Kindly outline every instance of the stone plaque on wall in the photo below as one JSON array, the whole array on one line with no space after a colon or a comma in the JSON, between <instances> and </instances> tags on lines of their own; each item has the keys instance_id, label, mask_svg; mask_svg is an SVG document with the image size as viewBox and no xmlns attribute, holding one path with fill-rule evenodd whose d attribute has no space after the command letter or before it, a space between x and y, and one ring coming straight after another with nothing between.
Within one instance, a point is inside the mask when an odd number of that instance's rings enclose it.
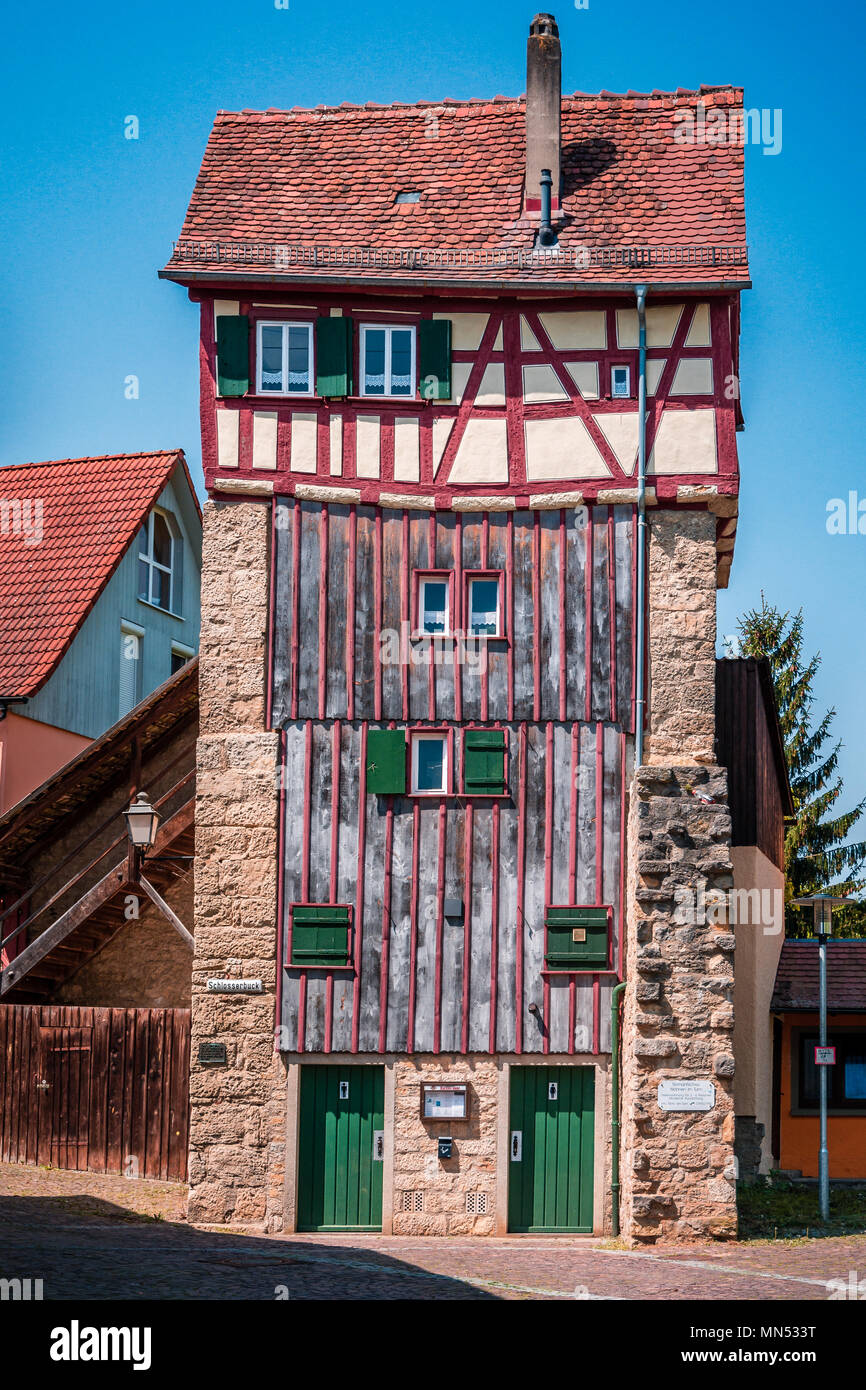
<instances>
[{"instance_id":1,"label":"stone plaque on wall","mask_svg":"<svg viewBox=\"0 0 866 1390\"><path fill-rule=\"evenodd\" d=\"M704 1080L665 1080L658 1083L657 1094L659 1107L666 1111L708 1111L714 1108L716 1096L715 1084Z\"/></svg>"}]
</instances>

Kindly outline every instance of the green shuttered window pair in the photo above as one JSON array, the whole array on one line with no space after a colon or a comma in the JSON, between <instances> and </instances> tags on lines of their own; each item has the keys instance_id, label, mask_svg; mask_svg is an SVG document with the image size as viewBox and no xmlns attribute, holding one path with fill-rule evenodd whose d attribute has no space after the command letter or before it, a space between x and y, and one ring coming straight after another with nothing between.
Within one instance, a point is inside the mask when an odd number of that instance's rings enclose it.
<instances>
[{"instance_id":1,"label":"green shuttered window pair","mask_svg":"<svg viewBox=\"0 0 866 1390\"><path fill-rule=\"evenodd\" d=\"M349 906L326 904L322 905L292 905L292 927L291 964L295 966L346 966L349 956Z\"/></svg>"},{"instance_id":2,"label":"green shuttered window pair","mask_svg":"<svg viewBox=\"0 0 866 1390\"><path fill-rule=\"evenodd\" d=\"M353 319L344 316L334 317L319 317L316 322L316 392L321 397L339 398L353 395ZM250 389L250 323L248 315L219 315L216 321L218 394L222 397L244 396ZM424 320L418 326L418 355L421 396L430 400L446 400L451 398L451 323L447 320Z\"/></svg>"},{"instance_id":3,"label":"green shuttered window pair","mask_svg":"<svg viewBox=\"0 0 866 1390\"><path fill-rule=\"evenodd\" d=\"M580 969L607 966L609 947L609 922L608 911L605 907L550 906L545 915L546 936L545 963L548 969Z\"/></svg>"},{"instance_id":4,"label":"green shuttered window pair","mask_svg":"<svg viewBox=\"0 0 866 1390\"><path fill-rule=\"evenodd\" d=\"M486 795L500 795L506 793L506 737L503 730L466 730L464 737L464 789L467 794Z\"/></svg>"}]
</instances>

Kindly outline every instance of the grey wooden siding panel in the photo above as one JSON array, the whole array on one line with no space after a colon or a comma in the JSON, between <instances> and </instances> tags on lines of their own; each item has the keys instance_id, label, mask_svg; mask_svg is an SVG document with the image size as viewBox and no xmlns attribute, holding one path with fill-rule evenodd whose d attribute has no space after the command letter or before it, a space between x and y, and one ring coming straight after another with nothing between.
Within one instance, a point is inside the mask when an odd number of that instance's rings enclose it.
<instances>
[{"instance_id":1,"label":"grey wooden siding panel","mask_svg":"<svg viewBox=\"0 0 866 1390\"><path fill-rule=\"evenodd\" d=\"M341 735L340 815L338 846L337 879L337 901L355 906L357 900L359 796L359 773L361 758L361 741L360 730L357 726L342 724ZM351 1050L355 990L353 978L347 973L335 972L332 1041L332 1049L337 1052Z\"/></svg>"},{"instance_id":2,"label":"grey wooden siding panel","mask_svg":"<svg viewBox=\"0 0 866 1390\"><path fill-rule=\"evenodd\" d=\"M291 718L291 683L292 677L291 648L293 602L293 531L293 504L289 499L278 498L275 507L275 585L272 600L274 607L273 640L273 692L272 721L275 727L283 727Z\"/></svg>"},{"instance_id":3,"label":"grey wooden siding panel","mask_svg":"<svg viewBox=\"0 0 866 1390\"><path fill-rule=\"evenodd\" d=\"M540 613L537 617L536 640L540 649L541 681L541 718L549 720L559 719L560 661L560 578L559 511L547 511L539 514L538 539Z\"/></svg>"},{"instance_id":4,"label":"grey wooden siding panel","mask_svg":"<svg viewBox=\"0 0 866 1390\"><path fill-rule=\"evenodd\" d=\"M418 894L418 930L415 1009L415 1051L430 1052L434 1047L434 1020L436 981L437 881L439 846L438 811L435 806L423 805L420 812L419 845L419 870L422 878Z\"/></svg>"},{"instance_id":5,"label":"grey wooden siding panel","mask_svg":"<svg viewBox=\"0 0 866 1390\"><path fill-rule=\"evenodd\" d=\"M513 1051L516 1045L516 963L518 930L522 930L522 920L518 911L517 861L518 819L514 806L502 806L500 814L499 910L497 966L496 1043L498 1050ZM512 728L509 739L509 780L512 787L517 787L518 751L518 739L516 729Z\"/></svg>"},{"instance_id":6,"label":"grey wooden siding panel","mask_svg":"<svg viewBox=\"0 0 866 1390\"><path fill-rule=\"evenodd\" d=\"M311 723L312 745L310 827L310 861L309 884L311 902L325 903L330 901L332 763L332 729L330 725Z\"/></svg>"},{"instance_id":7,"label":"grey wooden siding panel","mask_svg":"<svg viewBox=\"0 0 866 1390\"><path fill-rule=\"evenodd\" d=\"M591 713L594 719L605 720L610 718L610 636L609 615L610 607L609 592L607 508L593 508L592 624L591 689L592 694Z\"/></svg>"},{"instance_id":8,"label":"grey wooden siding panel","mask_svg":"<svg viewBox=\"0 0 866 1390\"><path fill-rule=\"evenodd\" d=\"M438 718L451 720L455 718L455 666L454 662L455 646L452 642L441 643L442 654L446 658L437 666L435 675L436 689L436 710ZM456 563L456 516L448 513L439 513L436 522L434 564L436 569L454 571Z\"/></svg>"},{"instance_id":9,"label":"grey wooden siding panel","mask_svg":"<svg viewBox=\"0 0 866 1390\"><path fill-rule=\"evenodd\" d=\"M402 564L403 554L402 519L403 513L388 509L384 511L382 527L383 572L382 595L382 632L399 634L401 629L402 611ZM391 664L382 666L382 718L388 720L398 720L403 718L402 689L402 670L400 664Z\"/></svg>"},{"instance_id":10,"label":"grey wooden siding panel","mask_svg":"<svg viewBox=\"0 0 866 1390\"><path fill-rule=\"evenodd\" d=\"M386 1044L387 1050L404 1052L407 1048L410 969L413 820L411 804L407 798L395 798L390 919L389 966L389 1001Z\"/></svg>"},{"instance_id":11,"label":"grey wooden siding panel","mask_svg":"<svg viewBox=\"0 0 866 1390\"><path fill-rule=\"evenodd\" d=\"M375 1052L379 1047L380 1016L379 1012L384 888L384 861L388 798L371 795L366 798L365 894L361 942L360 1021L358 1044L360 1052Z\"/></svg>"},{"instance_id":12,"label":"grey wooden siding panel","mask_svg":"<svg viewBox=\"0 0 866 1390\"><path fill-rule=\"evenodd\" d=\"M304 801L305 725L296 723L288 726L284 733L283 781L285 802L285 824L283 874L283 899L284 907L283 940L287 943L290 904L301 900L302 876L302 840L298 815ZM294 1049L297 1043L299 978L297 972L287 971L284 976L283 1013L282 1021L285 1027L287 1047Z\"/></svg>"},{"instance_id":13,"label":"grey wooden siding panel","mask_svg":"<svg viewBox=\"0 0 866 1390\"><path fill-rule=\"evenodd\" d=\"M356 607L354 661L355 667L355 719L372 719L374 714L375 665L379 655L375 651L374 554L375 519L373 508L359 507L357 511L356 564Z\"/></svg>"},{"instance_id":14,"label":"grey wooden siding panel","mask_svg":"<svg viewBox=\"0 0 866 1390\"><path fill-rule=\"evenodd\" d=\"M347 710L347 675L346 654L347 646L349 531L349 507L331 505L329 509L328 584L327 597L327 692L326 713L331 718L345 718Z\"/></svg>"},{"instance_id":15,"label":"grey wooden siding panel","mask_svg":"<svg viewBox=\"0 0 866 1390\"><path fill-rule=\"evenodd\" d=\"M490 802L472 806L472 860L469 878L471 889L471 921L469 974L470 1000L468 1027L468 1044L470 1052L486 1052L489 1048L490 1018L490 986L492 923L492 840L493 810Z\"/></svg>"},{"instance_id":16,"label":"grey wooden siding panel","mask_svg":"<svg viewBox=\"0 0 866 1390\"><path fill-rule=\"evenodd\" d=\"M508 616L506 612L504 629L507 640L488 642L488 719L505 721L508 717L509 658L508 643L513 634L508 631ZM507 577L508 563L508 519L501 514L493 514L490 519L489 536L489 568L498 571ZM507 604L507 583L503 581L501 590L503 605Z\"/></svg>"},{"instance_id":17,"label":"grey wooden siding panel","mask_svg":"<svg viewBox=\"0 0 866 1390\"><path fill-rule=\"evenodd\" d=\"M543 1015L543 991L541 971L543 967L544 937L545 845L545 753L544 728L532 724L527 731L527 767L525 844L526 848L523 923L523 1023L525 1051L536 1052L543 1050L543 1029L540 1020ZM529 1013L531 1005L537 1006L538 1014Z\"/></svg>"},{"instance_id":18,"label":"grey wooden siding panel","mask_svg":"<svg viewBox=\"0 0 866 1390\"><path fill-rule=\"evenodd\" d=\"M533 574L533 535L532 512L519 511L515 514L513 595L514 611L514 719L532 719L533 714L535 623L533 609L532 578Z\"/></svg>"},{"instance_id":19,"label":"grey wooden siding panel","mask_svg":"<svg viewBox=\"0 0 866 1390\"><path fill-rule=\"evenodd\" d=\"M566 621L568 652L569 651L566 712L569 720L581 720L585 718L586 689L586 579L585 575L588 522L588 510L576 507L568 513L568 542L566 568Z\"/></svg>"},{"instance_id":20,"label":"grey wooden siding panel","mask_svg":"<svg viewBox=\"0 0 866 1390\"><path fill-rule=\"evenodd\" d=\"M419 658L409 663L410 716L414 721L427 721L429 709L429 665L420 657L429 655L431 646L429 642L413 641L410 645L409 654ZM414 521L410 529L410 564L412 572L429 569L427 518L413 514ZM410 609L410 631L415 630L415 613ZM410 603L415 604L414 582Z\"/></svg>"},{"instance_id":21,"label":"grey wooden siding panel","mask_svg":"<svg viewBox=\"0 0 866 1390\"><path fill-rule=\"evenodd\" d=\"M451 917L443 917L441 1025L440 1047L443 1052L460 1052L461 1046L463 980L464 972L464 921ZM462 896L464 889L464 841L465 809L461 806L454 806L448 813L445 853L445 897Z\"/></svg>"},{"instance_id":22,"label":"grey wooden siding panel","mask_svg":"<svg viewBox=\"0 0 866 1390\"><path fill-rule=\"evenodd\" d=\"M463 574L457 600L458 613L463 607L462 624L464 631L468 628L468 615L465 591L466 587L466 573L482 569L482 523L478 513L467 513L463 520L462 556ZM481 716L481 695L482 669L486 662L485 643L473 644L469 654L478 659L466 661L463 668L463 720L476 722Z\"/></svg>"},{"instance_id":23,"label":"grey wooden siding panel","mask_svg":"<svg viewBox=\"0 0 866 1390\"><path fill-rule=\"evenodd\" d=\"M634 525L632 508L621 506L614 508L616 543L616 642L617 664L617 706L618 722L625 728L631 728L633 715L631 707L632 691L634 627L633 602L633 565Z\"/></svg>"},{"instance_id":24,"label":"grey wooden siding panel","mask_svg":"<svg viewBox=\"0 0 866 1390\"><path fill-rule=\"evenodd\" d=\"M320 593L320 527L322 508L319 503L310 503L301 508L300 562L299 661L299 713L301 717L315 718L318 713L319 645L319 607L323 597Z\"/></svg>"}]
</instances>

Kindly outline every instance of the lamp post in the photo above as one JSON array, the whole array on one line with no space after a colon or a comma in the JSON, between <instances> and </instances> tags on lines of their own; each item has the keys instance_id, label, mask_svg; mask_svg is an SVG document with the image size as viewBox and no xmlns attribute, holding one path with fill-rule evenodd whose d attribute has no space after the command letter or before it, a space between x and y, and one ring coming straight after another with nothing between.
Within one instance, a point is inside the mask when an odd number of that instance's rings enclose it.
<instances>
[{"instance_id":1,"label":"lamp post","mask_svg":"<svg viewBox=\"0 0 866 1390\"><path fill-rule=\"evenodd\" d=\"M136 867L147 851L155 842L160 819L159 813L152 807L145 792L140 792L124 813L131 850Z\"/></svg>"},{"instance_id":2,"label":"lamp post","mask_svg":"<svg viewBox=\"0 0 866 1390\"><path fill-rule=\"evenodd\" d=\"M827 1047L827 985L826 952L827 942L832 932L832 908L848 903L848 898L822 894L792 900L795 906L812 907L815 933L819 944L819 1047ZM819 1070L820 1133L819 1156L819 1201L821 1220L829 1221L829 1158L827 1137L828 1077L827 1065L822 1061Z\"/></svg>"}]
</instances>

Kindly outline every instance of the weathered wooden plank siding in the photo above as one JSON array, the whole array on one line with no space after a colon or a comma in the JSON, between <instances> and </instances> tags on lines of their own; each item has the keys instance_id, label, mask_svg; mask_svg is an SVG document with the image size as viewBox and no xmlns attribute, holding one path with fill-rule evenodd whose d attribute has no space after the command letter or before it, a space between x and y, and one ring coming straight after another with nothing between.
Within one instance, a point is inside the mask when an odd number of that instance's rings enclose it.
<instances>
[{"instance_id":1,"label":"weathered wooden plank siding","mask_svg":"<svg viewBox=\"0 0 866 1390\"><path fill-rule=\"evenodd\" d=\"M610 971L560 976L544 970L546 903L608 904L613 912L612 965L619 963L624 778L633 728L633 507L458 515L277 500L275 517L273 716L284 737L285 820L282 1021L288 1050L320 1052L589 1052L609 1049ZM454 727L454 794L443 798L361 795L363 748L368 727L430 725ZM453 626L466 626L466 575L474 570L502 571L506 613L505 636L484 642L479 663L455 664L453 640L436 642L438 660L426 660L431 644L410 637L416 621L416 572L433 569L453 573ZM355 908L350 970L299 969L290 965L289 908L299 902L349 902ZM499 798L462 795L462 724L496 724L507 733L508 795ZM464 918L444 914L445 897L464 901ZM396 662L379 661L380 641L387 633Z\"/></svg>"},{"instance_id":2,"label":"weathered wooden plank siding","mask_svg":"<svg viewBox=\"0 0 866 1390\"><path fill-rule=\"evenodd\" d=\"M283 1025L292 1050L324 1051L470 1051L585 1052L607 1048L610 975L601 971L602 992L593 993L593 975L551 976L544 974L544 915L547 902L603 903L613 908L612 962L618 961L622 898L622 794L626 733L614 725L529 723L506 724L510 795L500 798L360 796L361 725L341 723L336 867L332 860L335 738L328 722L299 721L286 727L283 775L286 795ZM365 845L363 902L354 924L359 936L360 973L290 967L289 905L298 901L358 903L358 833L363 819ZM525 810L522 858L517 849L521 832L518 790L521 741L525 751ZM465 919L444 916L443 897L463 899ZM462 743L455 738L456 777L462 775ZM516 1014L518 992L522 997L519 1025Z\"/></svg>"},{"instance_id":3,"label":"weathered wooden plank siding","mask_svg":"<svg viewBox=\"0 0 866 1390\"><path fill-rule=\"evenodd\" d=\"M633 599L633 508L594 507L589 525L585 510L454 515L383 509L378 525L374 508L339 506L282 498L276 502L276 556L273 717L277 727L294 718L426 720L606 720L632 731ZM513 528L513 619L502 638L486 640L478 659L455 672L452 642L405 639L414 626L415 572L436 569L454 571L455 627L465 627L465 577L475 569L510 571L509 528ZM400 665L377 660L382 634L389 634L408 660L408 680ZM353 709L349 710L349 675L353 675ZM294 511L300 516L296 541ZM356 527L354 558L350 542Z\"/></svg>"}]
</instances>

